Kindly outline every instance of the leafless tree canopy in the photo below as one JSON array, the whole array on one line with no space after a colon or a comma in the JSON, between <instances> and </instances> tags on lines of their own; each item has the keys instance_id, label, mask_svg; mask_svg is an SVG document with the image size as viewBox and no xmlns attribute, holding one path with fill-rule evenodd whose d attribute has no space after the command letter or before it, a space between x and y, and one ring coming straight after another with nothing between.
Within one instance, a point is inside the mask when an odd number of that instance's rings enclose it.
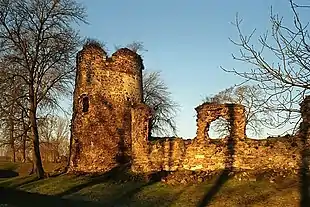
<instances>
[{"instance_id":1,"label":"leafless tree canopy","mask_svg":"<svg viewBox=\"0 0 310 207\"><path fill-rule=\"evenodd\" d=\"M175 135L176 131L175 116L178 109L178 104L172 100L171 95L166 84L163 81L160 76L160 72L152 72L144 71L143 76L143 99L144 103L150 107L153 111L153 115L150 121L150 127L152 135L162 135L167 136L171 133Z\"/></svg>"},{"instance_id":2,"label":"leafless tree canopy","mask_svg":"<svg viewBox=\"0 0 310 207\"><path fill-rule=\"evenodd\" d=\"M41 142L50 143L57 145L57 151L60 155L67 156L68 158L69 148L69 140L70 126L70 122L67 118L58 116L49 116L44 119L39 120L38 123L39 133Z\"/></svg>"},{"instance_id":3,"label":"leafless tree canopy","mask_svg":"<svg viewBox=\"0 0 310 207\"><path fill-rule=\"evenodd\" d=\"M261 106L264 97L262 91L257 87L253 85L242 85L240 86L236 86L228 88L211 97L205 98L204 102L208 102L221 104L228 103L242 104L245 108L246 129L247 133L256 136L261 135L263 130L263 124L266 118L270 116L268 115ZM229 134L225 133L230 131L229 124L227 121L218 121L214 126L213 130L220 136L225 136Z\"/></svg>"},{"instance_id":4,"label":"leafless tree canopy","mask_svg":"<svg viewBox=\"0 0 310 207\"><path fill-rule=\"evenodd\" d=\"M297 125L300 118L299 109L299 105L306 95L309 94L310 84L310 52L308 24L301 20L300 12L308 12L309 5L298 5L292 0L288 1L293 16L292 23L292 27L286 26L281 16L272 12L270 17L271 27L264 35L259 36L257 45L253 43L253 38L256 34L255 30L250 34L247 35L243 33L241 27L242 21L237 14L235 24L240 39L236 40L231 40L240 50L239 54L233 54L233 59L247 63L253 68L243 71L235 69L224 69L224 70L238 75L248 81L258 82L259 87L263 90L265 97L264 107L274 112L272 117L267 125L278 128L292 122Z\"/></svg>"},{"instance_id":5,"label":"leafless tree canopy","mask_svg":"<svg viewBox=\"0 0 310 207\"><path fill-rule=\"evenodd\" d=\"M85 22L85 9L79 4L73 0L61 0L57 1L45 0L0 0L0 64L1 88L16 81L20 83L25 90L20 97L14 97L15 100L23 99L27 101L27 105L23 106L29 119L32 139L34 150L34 161L36 173L39 177L43 177L44 173L41 162L39 146L39 138L37 122L38 113L50 108L59 107L59 97L68 92L72 83L75 68L74 65L74 59L77 49L80 44L80 37L73 27L72 23ZM10 94L15 94L12 90Z\"/></svg>"}]
</instances>

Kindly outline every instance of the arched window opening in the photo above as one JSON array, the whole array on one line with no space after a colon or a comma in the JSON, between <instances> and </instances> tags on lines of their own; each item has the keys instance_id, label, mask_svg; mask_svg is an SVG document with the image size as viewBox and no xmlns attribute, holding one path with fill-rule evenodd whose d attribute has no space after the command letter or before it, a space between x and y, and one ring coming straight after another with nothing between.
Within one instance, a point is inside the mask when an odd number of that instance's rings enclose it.
<instances>
[{"instance_id":1,"label":"arched window opening","mask_svg":"<svg viewBox=\"0 0 310 207\"><path fill-rule=\"evenodd\" d=\"M210 123L209 131L207 132L209 137L209 138L214 139L225 138L225 137L230 135L230 125L229 121L228 121L222 117L220 117Z\"/></svg>"}]
</instances>

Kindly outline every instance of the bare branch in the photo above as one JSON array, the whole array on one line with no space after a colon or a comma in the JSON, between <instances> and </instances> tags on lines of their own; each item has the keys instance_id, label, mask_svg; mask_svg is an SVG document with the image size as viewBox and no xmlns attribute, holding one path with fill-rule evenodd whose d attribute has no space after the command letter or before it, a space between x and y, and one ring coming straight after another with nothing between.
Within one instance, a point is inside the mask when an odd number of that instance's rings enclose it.
<instances>
[{"instance_id":1,"label":"bare branch","mask_svg":"<svg viewBox=\"0 0 310 207\"><path fill-rule=\"evenodd\" d=\"M233 59L246 63L253 66L251 69L242 71L241 70L221 68L225 71L233 73L245 79L246 82L257 82L260 89L264 92L265 100L262 102L264 111L272 111L275 113L269 114L274 117L268 121L268 125L275 128L283 127L293 120L296 124L299 119L299 104L309 92L310 86L310 52L308 27L308 23L304 24L301 20L297 9L310 7L305 5L301 6L297 5L293 0L290 0L290 5L293 15L293 27L286 27L283 21L283 18L271 11L270 19L271 27L270 33L266 32L267 33L258 37L258 44L252 44L255 30L248 36L243 33L241 29L242 20L237 15L234 24L238 32L239 40L231 40L239 49L239 55L233 54Z\"/></svg>"},{"instance_id":2,"label":"bare branch","mask_svg":"<svg viewBox=\"0 0 310 207\"><path fill-rule=\"evenodd\" d=\"M151 133L158 135L162 135L167 136L171 133L176 136L176 124L174 119L178 110L178 104L172 100L171 95L166 84L163 81L160 76L160 72L151 72L145 71L143 74L143 99L144 103L148 105L153 111L153 115L150 121L150 125Z\"/></svg>"}]
</instances>

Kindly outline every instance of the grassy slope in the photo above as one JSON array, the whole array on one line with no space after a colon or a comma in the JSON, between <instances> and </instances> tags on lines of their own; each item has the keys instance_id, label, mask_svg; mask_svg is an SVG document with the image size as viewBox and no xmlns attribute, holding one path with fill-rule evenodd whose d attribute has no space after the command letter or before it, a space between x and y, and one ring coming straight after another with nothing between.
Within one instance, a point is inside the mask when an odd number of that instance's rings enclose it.
<instances>
[{"instance_id":1,"label":"grassy slope","mask_svg":"<svg viewBox=\"0 0 310 207\"><path fill-rule=\"evenodd\" d=\"M0 203L9 203L13 206L34 206L67 206L157 206L198 206L214 186L216 179L200 184L169 186L159 182L149 183L142 181L136 181L118 182L119 178L112 173L108 177L107 175L99 176L86 176L62 175L41 180L37 180L32 176L20 176L12 178L7 178L0 180L0 187L2 187L0 194ZM267 180L262 180L254 182L231 179L224 183L222 187L215 194L209 202L209 206L229 207L238 206L298 206L299 202L299 185L296 179L288 178L278 183L271 183ZM10 163L0 164L0 168L18 170L17 166Z\"/></svg>"}]
</instances>

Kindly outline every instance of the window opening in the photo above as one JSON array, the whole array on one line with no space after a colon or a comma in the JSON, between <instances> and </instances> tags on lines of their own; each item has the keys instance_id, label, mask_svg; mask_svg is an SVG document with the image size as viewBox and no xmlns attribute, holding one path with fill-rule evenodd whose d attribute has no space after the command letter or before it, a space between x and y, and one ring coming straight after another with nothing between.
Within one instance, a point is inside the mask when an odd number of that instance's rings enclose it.
<instances>
[{"instance_id":1,"label":"window opening","mask_svg":"<svg viewBox=\"0 0 310 207\"><path fill-rule=\"evenodd\" d=\"M209 137L212 139L214 139L225 138L225 137L230 135L230 125L229 121L228 121L222 117L220 117L210 123L209 131L207 132Z\"/></svg>"},{"instance_id":2,"label":"window opening","mask_svg":"<svg viewBox=\"0 0 310 207\"><path fill-rule=\"evenodd\" d=\"M84 112L88 112L89 108L89 98L86 96L85 95L82 99L82 111Z\"/></svg>"}]
</instances>

